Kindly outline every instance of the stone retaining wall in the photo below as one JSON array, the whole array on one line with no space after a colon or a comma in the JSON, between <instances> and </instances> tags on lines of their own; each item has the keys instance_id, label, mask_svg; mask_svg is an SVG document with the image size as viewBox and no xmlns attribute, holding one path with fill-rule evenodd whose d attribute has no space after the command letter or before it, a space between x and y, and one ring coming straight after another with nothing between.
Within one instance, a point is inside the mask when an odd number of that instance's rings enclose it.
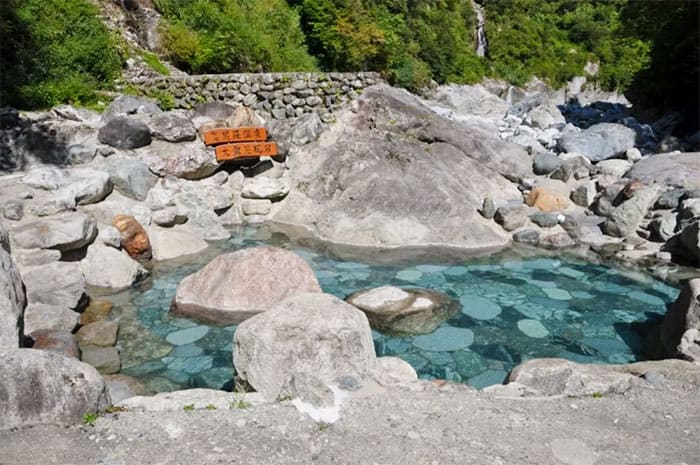
<instances>
[{"instance_id":1,"label":"stone retaining wall","mask_svg":"<svg viewBox=\"0 0 700 465\"><path fill-rule=\"evenodd\" d=\"M241 103L257 110L265 110L277 119L299 116L304 113L315 112L323 116L340 108L355 98L364 88L383 81L379 73L363 72L355 73L283 73L201 75L178 77L165 76L156 78L143 78L133 80L129 83L143 93L162 101L166 99L177 108L188 109L202 102L215 100Z\"/></svg>"}]
</instances>

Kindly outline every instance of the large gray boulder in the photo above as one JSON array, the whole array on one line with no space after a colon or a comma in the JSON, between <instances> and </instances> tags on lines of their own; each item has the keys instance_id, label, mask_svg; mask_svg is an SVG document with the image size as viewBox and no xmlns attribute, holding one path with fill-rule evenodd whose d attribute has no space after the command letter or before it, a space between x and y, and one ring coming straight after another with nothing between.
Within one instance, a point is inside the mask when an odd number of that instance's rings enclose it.
<instances>
[{"instance_id":1,"label":"large gray boulder","mask_svg":"<svg viewBox=\"0 0 700 465\"><path fill-rule=\"evenodd\" d=\"M625 237L634 233L649 210L655 203L660 193L659 186L644 186L636 191L632 197L614 208L609 214L609 219L603 224L603 229L606 234L617 237Z\"/></svg>"},{"instance_id":2,"label":"large gray boulder","mask_svg":"<svg viewBox=\"0 0 700 465\"><path fill-rule=\"evenodd\" d=\"M218 256L199 271L183 279L178 286L171 310L173 314L221 325L235 324L263 311L268 307L290 296L312 292L322 292L311 267L302 259L291 251L273 247L256 247Z\"/></svg>"},{"instance_id":3,"label":"large gray boulder","mask_svg":"<svg viewBox=\"0 0 700 465\"><path fill-rule=\"evenodd\" d=\"M506 384L511 383L518 383L532 388L541 395L550 396L585 396L611 394L622 394L641 381L637 378L628 374L615 372L599 365L583 364L578 364L567 360L554 358L542 358L529 360L515 367L508 376Z\"/></svg>"},{"instance_id":4,"label":"large gray boulder","mask_svg":"<svg viewBox=\"0 0 700 465\"><path fill-rule=\"evenodd\" d=\"M399 335L425 334L432 333L444 321L453 315L458 309L458 305L449 296L432 291L420 289L403 289L392 286L384 286L379 288L357 291L346 298L347 302L363 311L367 315L371 328Z\"/></svg>"},{"instance_id":5,"label":"large gray boulder","mask_svg":"<svg viewBox=\"0 0 700 465\"><path fill-rule=\"evenodd\" d=\"M128 197L138 200L145 200L150 189L154 186L158 179L155 175L151 173L147 165L140 160L132 159L109 159L102 164L100 168L108 173L111 181L115 188Z\"/></svg>"},{"instance_id":6,"label":"large gray boulder","mask_svg":"<svg viewBox=\"0 0 700 465\"><path fill-rule=\"evenodd\" d=\"M39 303L30 303L27 307L24 314L24 332L28 335L42 330L51 331L58 331L73 332L78 325L80 320L80 314L64 306Z\"/></svg>"},{"instance_id":7,"label":"large gray boulder","mask_svg":"<svg viewBox=\"0 0 700 465\"><path fill-rule=\"evenodd\" d=\"M105 110L102 115L102 122L107 123L118 117L123 117L129 115L155 115L163 112L154 101L145 98L128 95L121 95L111 102L109 106Z\"/></svg>"},{"instance_id":8,"label":"large gray boulder","mask_svg":"<svg viewBox=\"0 0 700 465\"><path fill-rule=\"evenodd\" d=\"M164 228L156 226L147 227L146 230L151 244L153 260L158 261L170 260L186 256L198 254L208 248L208 244L198 236L188 229L172 228Z\"/></svg>"},{"instance_id":9,"label":"large gray boulder","mask_svg":"<svg viewBox=\"0 0 700 465\"><path fill-rule=\"evenodd\" d=\"M117 117L109 122L98 131L98 140L102 143L123 150L133 149L151 144L151 133L149 127L144 123L138 119L127 117Z\"/></svg>"},{"instance_id":10,"label":"large gray boulder","mask_svg":"<svg viewBox=\"0 0 700 465\"><path fill-rule=\"evenodd\" d=\"M267 400L275 400L289 378L298 374L308 374L326 383L334 382L338 377L347 375L361 378L367 375L376 367L376 357L370 327L366 316L356 308L328 294L312 293L294 296L277 303L262 313L241 323L236 329L233 339L234 351L233 358L238 377L247 382Z\"/></svg>"},{"instance_id":11,"label":"large gray boulder","mask_svg":"<svg viewBox=\"0 0 700 465\"><path fill-rule=\"evenodd\" d=\"M139 151L142 159L148 164L150 170L161 177L172 176L187 179L200 179L212 175L219 167L213 150L207 149L202 141L185 142L176 144L163 141L155 141L147 147Z\"/></svg>"},{"instance_id":12,"label":"large gray boulder","mask_svg":"<svg viewBox=\"0 0 700 465\"><path fill-rule=\"evenodd\" d=\"M479 130L465 126L437 115L408 92L386 86L367 88L357 102L357 111L339 114L337 123L326 130L317 141L296 150L290 159L291 191L273 217L276 222L305 227L318 237L335 242L363 246L402 246L445 245L476 249L501 247L509 243L509 237L494 224L477 213L487 195L497 203L521 198L520 191L503 176L513 179L531 176L531 159L524 148L492 138Z\"/></svg>"},{"instance_id":13,"label":"large gray boulder","mask_svg":"<svg viewBox=\"0 0 700 465\"><path fill-rule=\"evenodd\" d=\"M79 309L85 300L85 281L78 262L54 262L38 266L27 266L22 269L22 278L26 287L27 299L29 303L38 303L73 309Z\"/></svg>"},{"instance_id":14,"label":"large gray boulder","mask_svg":"<svg viewBox=\"0 0 700 465\"><path fill-rule=\"evenodd\" d=\"M4 247L0 246L0 349L12 348L16 348L20 346L22 335L23 314L25 309L26 303L25 293L23 283L20 274L15 266L11 257Z\"/></svg>"},{"instance_id":15,"label":"large gray boulder","mask_svg":"<svg viewBox=\"0 0 700 465\"><path fill-rule=\"evenodd\" d=\"M96 243L89 247L87 254L80 264L87 285L108 292L117 292L129 288L134 284L146 277L148 273L141 265L130 257L127 253L108 246Z\"/></svg>"},{"instance_id":16,"label":"large gray boulder","mask_svg":"<svg viewBox=\"0 0 700 465\"><path fill-rule=\"evenodd\" d=\"M64 201L68 201L68 207L72 209L76 205L85 205L101 201L111 192L112 186L108 173L90 168L76 168L69 170L43 166L32 169L23 177L22 182L31 187L44 190L55 191L48 199L41 197L36 200L39 205L50 203L56 204ZM57 212L55 207L44 207L39 209L34 213L46 212L46 214L53 214ZM56 199L60 199L57 203Z\"/></svg>"},{"instance_id":17,"label":"large gray boulder","mask_svg":"<svg viewBox=\"0 0 700 465\"><path fill-rule=\"evenodd\" d=\"M675 302L669 305L661 327L661 342L668 357L679 357L700 365L700 278L685 281L681 288L681 293Z\"/></svg>"},{"instance_id":18,"label":"large gray boulder","mask_svg":"<svg viewBox=\"0 0 700 465\"><path fill-rule=\"evenodd\" d=\"M30 349L0 349L0 377L3 381L0 386L0 430L43 424L53 424L66 425L82 423L85 413L103 411L111 402L102 378L96 370L88 365L71 358L47 351Z\"/></svg>"},{"instance_id":19,"label":"large gray boulder","mask_svg":"<svg viewBox=\"0 0 700 465\"><path fill-rule=\"evenodd\" d=\"M17 228L13 232L13 240L18 247L28 249L36 248L49 249L56 249L60 251L67 251L81 248L93 241L97 234L96 222L91 216L78 212L64 214L46 219L36 221Z\"/></svg>"},{"instance_id":20,"label":"large gray boulder","mask_svg":"<svg viewBox=\"0 0 700 465\"><path fill-rule=\"evenodd\" d=\"M635 145L636 135L635 131L623 125L615 123L598 123L580 132L565 132L559 140L559 146L563 151L580 153L584 155L593 162L604 160L623 154Z\"/></svg>"},{"instance_id":21,"label":"large gray boulder","mask_svg":"<svg viewBox=\"0 0 700 465\"><path fill-rule=\"evenodd\" d=\"M196 139L197 133L191 120L179 115L172 113L161 113L150 117L149 125L154 138L164 140L170 142L178 142L191 141Z\"/></svg>"},{"instance_id":22,"label":"large gray boulder","mask_svg":"<svg viewBox=\"0 0 700 465\"><path fill-rule=\"evenodd\" d=\"M630 179L637 179L648 184L655 183L665 186L672 186L676 188L689 189L700 189L700 152L693 152L691 153L681 153L659 154L647 157L639 161L627 172L625 176Z\"/></svg>"}]
</instances>

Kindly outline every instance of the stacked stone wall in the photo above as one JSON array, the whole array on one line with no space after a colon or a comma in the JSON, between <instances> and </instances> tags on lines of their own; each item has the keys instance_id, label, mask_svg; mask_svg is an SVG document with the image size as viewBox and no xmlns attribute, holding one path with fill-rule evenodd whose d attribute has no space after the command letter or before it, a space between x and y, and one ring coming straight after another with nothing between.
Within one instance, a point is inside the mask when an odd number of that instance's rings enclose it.
<instances>
[{"instance_id":1,"label":"stacked stone wall","mask_svg":"<svg viewBox=\"0 0 700 465\"><path fill-rule=\"evenodd\" d=\"M132 80L130 84L146 95L162 100L167 100L174 108L189 109L202 102L213 101L236 102L257 110L265 110L277 119L297 117L305 113L315 112L323 116L338 110L358 96L364 88L383 81L379 73L363 72L356 73L278 73L199 75L178 77L165 76L154 78L144 78Z\"/></svg>"}]
</instances>

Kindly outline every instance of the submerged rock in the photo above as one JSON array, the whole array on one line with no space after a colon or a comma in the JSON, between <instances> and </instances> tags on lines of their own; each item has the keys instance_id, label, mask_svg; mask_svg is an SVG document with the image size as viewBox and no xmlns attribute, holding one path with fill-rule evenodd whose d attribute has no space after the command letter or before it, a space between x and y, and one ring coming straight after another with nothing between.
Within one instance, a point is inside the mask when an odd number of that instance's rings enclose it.
<instances>
[{"instance_id":1,"label":"submerged rock","mask_svg":"<svg viewBox=\"0 0 700 465\"><path fill-rule=\"evenodd\" d=\"M384 286L377 288L358 291L347 297L346 301L363 311L367 316L373 329L399 335L424 334L433 332L440 324L454 314L458 308L455 302L448 296L432 291L420 289L403 289L391 286Z\"/></svg>"},{"instance_id":2,"label":"submerged rock","mask_svg":"<svg viewBox=\"0 0 700 465\"><path fill-rule=\"evenodd\" d=\"M272 247L256 247L218 256L198 272L184 278L178 286L171 310L174 315L189 317L209 323L225 325L238 323L264 310L271 305L293 295L311 292L322 292L311 267L305 261L292 252Z\"/></svg>"},{"instance_id":3,"label":"submerged rock","mask_svg":"<svg viewBox=\"0 0 700 465\"><path fill-rule=\"evenodd\" d=\"M248 383L267 400L275 400L290 376L301 373L311 375L326 383L331 383L341 376L365 377L376 367L376 357L370 327L366 316L356 308L328 294L308 293L290 297L271 306L267 311L245 321L238 326L233 336L235 367L239 377Z\"/></svg>"}]
</instances>

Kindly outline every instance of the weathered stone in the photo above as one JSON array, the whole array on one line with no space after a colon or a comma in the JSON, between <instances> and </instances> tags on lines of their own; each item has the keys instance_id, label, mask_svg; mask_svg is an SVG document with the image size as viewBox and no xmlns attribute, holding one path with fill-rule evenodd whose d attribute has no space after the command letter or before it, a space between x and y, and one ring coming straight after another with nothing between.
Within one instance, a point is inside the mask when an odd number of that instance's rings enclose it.
<instances>
[{"instance_id":1,"label":"weathered stone","mask_svg":"<svg viewBox=\"0 0 700 465\"><path fill-rule=\"evenodd\" d=\"M221 102L206 102L195 106L195 112L194 117L196 118L212 120L224 120L230 116L236 108L232 106Z\"/></svg>"},{"instance_id":2,"label":"weathered stone","mask_svg":"<svg viewBox=\"0 0 700 465\"><path fill-rule=\"evenodd\" d=\"M226 118L226 122L229 127L237 128L238 127L248 127L263 126L265 122L256 112L248 107L252 106L256 102L253 99L254 95L248 98L247 102L244 98L243 104L244 106L239 106L235 107L231 115Z\"/></svg>"},{"instance_id":3,"label":"weathered stone","mask_svg":"<svg viewBox=\"0 0 700 465\"><path fill-rule=\"evenodd\" d=\"M653 240L661 242L667 242L676 232L676 228L678 223L676 214L671 212L665 212L656 216L649 224L648 228L651 233L650 240Z\"/></svg>"},{"instance_id":4,"label":"weathered stone","mask_svg":"<svg viewBox=\"0 0 700 465\"><path fill-rule=\"evenodd\" d=\"M234 399L239 401L243 404L253 406L261 404L263 400L258 393L232 393L219 390L198 388L200 389L187 389L170 392L163 392L150 396L136 396L122 400L118 405L132 411L161 412L175 411L182 412L183 406L192 405L193 409L205 409L209 406L225 411L229 410Z\"/></svg>"},{"instance_id":5,"label":"weathered stone","mask_svg":"<svg viewBox=\"0 0 700 465\"><path fill-rule=\"evenodd\" d=\"M143 157L152 172L164 177L168 175L186 179L200 179L212 175L219 167L213 150L208 150L201 141L186 142L175 144L163 141L155 141L143 150Z\"/></svg>"},{"instance_id":6,"label":"weathered stone","mask_svg":"<svg viewBox=\"0 0 700 465\"><path fill-rule=\"evenodd\" d=\"M97 154L97 148L92 145L76 144L69 147L66 162L71 165L74 165L88 163L94 159Z\"/></svg>"},{"instance_id":7,"label":"weathered stone","mask_svg":"<svg viewBox=\"0 0 700 465\"><path fill-rule=\"evenodd\" d=\"M570 247L577 245L575 241L568 233L564 232L557 233L551 234L542 239L539 244L544 247L549 248L558 249Z\"/></svg>"},{"instance_id":8,"label":"weathered stone","mask_svg":"<svg viewBox=\"0 0 700 465\"><path fill-rule=\"evenodd\" d=\"M129 159L111 159L102 163L99 167L108 173L110 180L116 189L128 197L138 200L142 200L146 199L148 192L155 184L158 178L150 172L147 165L139 160Z\"/></svg>"},{"instance_id":9,"label":"weathered stone","mask_svg":"<svg viewBox=\"0 0 700 465\"><path fill-rule=\"evenodd\" d=\"M241 209L244 215L265 215L269 214L271 210L272 204L271 200L267 199L243 199L241 203Z\"/></svg>"},{"instance_id":10,"label":"weathered stone","mask_svg":"<svg viewBox=\"0 0 700 465\"><path fill-rule=\"evenodd\" d=\"M13 239L18 247L29 249L35 248L52 249L57 249L61 251L67 251L81 248L93 241L97 234L96 222L92 217L81 213L69 213L33 222L20 227L13 231Z\"/></svg>"},{"instance_id":11,"label":"weathered stone","mask_svg":"<svg viewBox=\"0 0 700 465\"><path fill-rule=\"evenodd\" d=\"M0 429L5 429L42 424L54 424L65 425L82 423L85 413L98 412L108 407L111 402L105 388L103 379L95 369L74 359L47 351L30 349L8 349L0 351L0 377L3 381L0 385L0 398L4 399L0 404Z\"/></svg>"},{"instance_id":12,"label":"weathered stone","mask_svg":"<svg viewBox=\"0 0 700 465\"><path fill-rule=\"evenodd\" d=\"M168 260L185 256L197 254L208 248L208 244L202 239L194 234L188 229L163 228L151 226L147 230L152 248L152 253L154 261L159 261Z\"/></svg>"},{"instance_id":13,"label":"weathered stone","mask_svg":"<svg viewBox=\"0 0 700 465\"><path fill-rule=\"evenodd\" d=\"M386 356L382 357L378 357L377 360L376 377L385 385L394 383L409 382L417 380L418 378L416 371L409 363L397 357Z\"/></svg>"},{"instance_id":14,"label":"weathered stone","mask_svg":"<svg viewBox=\"0 0 700 465\"><path fill-rule=\"evenodd\" d=\"M20 274L15 266L11 257L0 243L0 349L7 349L20 347L23 323L23 319L26 303L25 292ZM2 228L0 225L0 232Z\"/></svg>"},{"instance_id":15,"label":"weathered stone","mask_svg":"<svg viewBox=\"0 0 700 465\"><path fill-rule=\"evenodd\" d=\"M631 129L620 124L612 123L598 123L578 133L570 132L563 134L559 141L559 145L562 150L566 152L575 152L583 154L590 160L595 162L608 159L624 153L630 148L634 147L636 137L636 133Z\"/></svg>"},{"instance_id":16,"label":"weathered stone","mask_svg":"<svg viewBox=\"0 0 700 465\"><path fill-rule=\"evenodd\" d=\"M197 133L193 124L190 120L178 115L171 113L163 113L152 116L148 123L154 138L164 140L170 142L179 142L192 141L196 139Z\"/></svg>"},{"instance_id":17,"label":"weathered stone","mask_svg":"<svg viewBox=\"0 0 700 465\"><path fill-rule=\"evenodd\" d=\"M30 303L27 307L24 314L24 330L25 334L30 334L40 330L63 331L71 332L78 326L80 318L80 314L70 309L63 306L50 305L39 303Z\"/></svg>"},{"instance_id":18,"label":"weathered stone","mask_svg":"<svg viewBox=\"0 0 700 465\"><path fill-rule=\"evenodd\" d=\"M273 200L285 197L289 192L289 186L285 181L264 176L257 176L244 183L241 195L243 198L250 199L269 199Z\"/></svg>"},{"instance_id":19,"label":"weathered stone","mask_svg":"<svg viewBox=\"0 0 700 465\"><path fill-rule=\"evenodd\" d=\"M552 103L546 103L532 109L529 114L528 117L533 127L544 130L554 125L562 125L566 124L566 121L560 110Z\"/></svg>"},{"instance_id":20,"label":"weathered stone","mask_svg":"<svg viewBox=\"0 0 700 465\"><path fill-rule=\"evenodd\" d=\"M640 151L640 150L635 147L632 147L626 151L625 156L627 160L634 162L638 161L642 159L642 155Z\"/></svg>"},{"instance_id":21,"label":"weathered stone","mask_svg":"<svg viewBox=\"0 0 700 465\"><path fill-rule=\"evenodd\" d=\"M256 247L218 256L198 272L184 278L178 286L171 310L174 315L184 316L212 323L225 325L238 323L264 310L269 306L291 296L307 292L322 292L312 270L306 262L292 252L272 247Z\"/></svg>"},{"instance_id":22,"label":"weathered stone","mask_svg":"<svg viewBox=\"0 0 700 465\"><path fill-rule=\"evenodd\" d=\"M103 374L113 374L119 372L121 366L121 362L119 354L119 350L115 347L105 347L89 346L81 346L81 360L93 367Z\"/></svg>"},{"instance_id":23,"label":"weathered stone","mask_svg":"<svg viewBox=\"0 0 700 465\"><path fill-rule=\"evenodd\" d=\"M119 326L118 322L114 321L99 321L83 326L76 334L76 338L80 347L86 346L109 347L116 345Z\"/></svg>"},{"instance_id":24,"label":"weathered stone","mask_svg":"<svg viewBox=\"0 0 700 465\"><path fill-rule=\"evenodd\" d=\"M683 229L678 236L678 240L680 247L687 255L687 261L700 267L700 221L695 221Z\"/></svg>"},{"instance_id":25,"label":"weathered stone","mask_svg":"<svg viewBox=\"0 0 700 465\"><path fill-rule=\"evenodd\" d=\"M243 322L237 328L233 337L235 367L239 377L248 383L266 399L273 400L277 398L281 388L290 375L302 373L312 375L324 382L332 382L340 376L347 375L362 378L370 373L376 366L376 358L369 324L365 315L354 307L328 294L312 293L293 296L273 305L264 312Z\"/></svg>"},{"instance_id":26,"label":"weathered stone","mask_svg":"<svg viewBox=\"0 0 700 465\"><path fill-rule=\"evenodd\" d=\"M526 199L526 204L529 206L533 206L539 209L540 211L549 213L554 212L560 212L566 209L570 204L568 199L544 187L535 187L528 195Z\"/></svg>"},{"instance_id":27,"label":"weathered stone","mask_svg":"<svg viewBox=\"0 0 700 465\"><path fill-rule=\"evenodd\" d=\"M633 165L630 161L626 160L616 159L609 160L603 160L596 164L596 168L599 173L603 174L612 175L618 177L622 177L630 170Z\"/></svg>"},{"instance_id":28,"label":"weathered stone","mask_svg":"<svg viewBox=\"0 0 700 465\"><path fill-rule=\"evenodd\" d=\"M120 233L122 246L131 257L137 260L150 260L152 256L152 251L148 235L145 230L133 216L123 215L114 216L113 225Z\"/></svg>"},{"instance_id":29,"label":"weathered stone","mask_svg":"<svg viewBox=\"0 0 700 465\"><path fill-rule=\"evenodd\" d=\"M558 157L554 154L545 152L536 154L533 160L533 170L535 174L540 175L545 175L551 173L562 165L563 161Z\"/></svg>"},{"instance_id":30,"label":"weathered stone","mask_svg":"<svg viewBox=\"0 0 700 465\"><path fill-rule=\"evenodd\" d=\"M593 165L591 163L585 156L578 154L573 154L575 156L566 156L571 154L560 154L560 158L565 161L549 175L551 179L560 180L567 183L572 177L575 179L580 179L587 178L590 174Z\"/></svg>"},{"instance_id":31,"label":"weathered stone","mask_svg":"<svg viewBox=\"0 0 700 465\"><path fill-rule=\"evenodd\" d=\"M7 220L17 221L21 220L24 214L24 210L22 202L18 200L11 200L4 203L2 207L3 215Z\"/></svg>"},{"instance_id":32,"label":"weathered stone","mask_svg":"<svg viewBox=\"0 0 700 465\"><path fill-rule=\"evenodd\" d=\"M516 382L536 390L540 395L551 396L563 395L568 396L586 396L610 394L622 394L640 382L637 378L628 374L614 372L599 365L580 364L557 358L532 359L515 367L508 376L507 383Z\"/></svg>"},{"instance_id":33,"label":"weathered stone","mask_svg":"<svg viewBox=\"0 0 700 465\"><path fill-rule=\"evenodd\" d=\"M485 197L483 201L482 207L480 211L483 217L487 219L493 219L496 212L496 208L493 200L489 197Z\"/></svg>"},{"instance_id":34,"label":"weathered stone","mask_svg":"<svg viewBox=\"0 0 700 465\"><path fill-rule=\"evenodd\" d=\"M538 212L533 214L529 217L532 222L541 227L547 227L545 228L553 227L559 224L559 213L550 213Z\"/></svg>"},{"instance_id":35,"label":"weathered stone","mask_svg":"<svg viewBox=\"0 0 700 465\"><path fill-rule=\"evenodd\" d=\"M98 139L101 143L106 144L119 149L127 150L145 146L151 143L151 132L147 125L138 119L126 117L118 117L111 120L99 130Z\"/></svg>"},{"instance_id":36,"label":"weathered stone","mask_svg":"<svg viewBox=\"0 0 700 465\"><path fill-rule=\"evenodd\" d=\"M585 208L587 208L594 203L595 197L597 193L595 181L587 181L572 190L570 198L575 204Z\"/></svg>"},{"instance_id":37,"label":"weathered stone","mask_svg":"<svg viewBox=\"0 0 700 465\"><path fill-rule=\"evenodd\" d=\"M131 397L148 395L149 392L145 385L140 381L132 377L121 374L103 375L103 377L110 397L114 405L120 402Z\"/></svg>"},{"instance_id":38,"label":"weathered stone","mask_svg":"<svg viewBox=\"0 0 700 465\"><path fill-rule=\"evenodd\" d=\"M118 230L112 226L108 226L100 225L98 235L97 237L98 241L107 246L119 249L121 246L121 236Z\"/></svg>"},{"instance_id":39,"label":"weathered stone","mask_svg":"<svg viewBox=\"0 0 700 465\"><path fill-rule=\"evenodd\" d=\"M444 321L453 315L459 308L449 296L432 291L420 289L403 289L391 286L384 286L377 288L354 292L346 298L347 302L363 311L367 315L370 325L373 329L398 335L426 334L432 332Z\"/></svg>"},{"instance_id":40,"label":"weathered stone","mask_svg":"<svg viewBox=\"0 0 700 465\"><path fill-rule=\"evenodd\" d=\"M71 332L62 330L39 330L31 333L29 337L34 341L32 347L33 349L53 352L61 355L79 360L80 356L80 351L74 335Z\"/></svg>"},{"instance_id":41,"label":"weathered stone","mask_svg":"<svg viewBox=\"0 0 700 465\"><path fill-rule=\"evenodd\" d=\"M524 225L527 220L527 208L521 205L517 205L515 206L509 206L499 207L496 211L494 218L495 221L499 224L507 231L512 231Z\"/></svg>"},{"instance_id":42,"label":"weathered stone","mask_svg":"<svg viewBox=\"0 0 700 465\"><path fill-rule=\"evenodd\" d=\"M524 230L518 231L513 234L513 241L520 243L532 244L536 244L539 240L540 233L536 230L530 229L526 229Z\"/></svg>"},{"instance_id":43,"label":"weathered stone","mask_svg":"<svg viewBox=\"0 0 700 465\"><path fill-rule=\"evenodd\" d=\"M110 104L105 110L102 115L102 122L107 123L116 118L128 115L154 115L162 112L155 102L144 98L128 95L121 95L114 100Z\"/></svg>"},{"instance_id":44,"label":"weathered stone","mask_svg":"<svg viewBox=\"0 0 700 465\"><path fill-rule=\"evenodd\" d=\"M24 267L22 271L22 278L26 287L27 301L31 303L41 303L54 306L74 309L78 309L85 303L85 280L80 269L79 263L71 262L54 262L38 266Z\"/></svg>"},{"instance_id":45,"label":"weathered stone","mask_svg":"<svg viewBox=\"0 0 700 465\"><path fill-rule=\"evenodd\" d=\"M674 153L660 154L649 156L639 161L626 173L626 177L632 179L637 179L647 184L651 184L655 183L664 186L671 186L675 188L688 189L700 189L700 152L694 152L690 153Z\"/></svg>"},{"instance_id":46,"label":"weathered stone","mask_svg":"<svg viewBox=\"0 0 700 465\"><path fill-rule=\"evenodd\" d=\"M609 214L609 219L603 224L603 230L606 234L617 237L624 237L634 233L649 210L654 205L659 194L659 189L656 185L639 189L631 199L627 200L616 207Z\"/></svg>"},{"instance_id":47,"label":"weathered stone","mask_svg":"<svg viewBox=\"0 0 700 465\"><path fill-rule=\"evenodd\" d=\"M661 327L661 340L667 356L680 357L700 365L700 342L696 342L697 331L700 330L700 279L695 278L684 282L681 288L681 293L675 302L669 306Z\"/></svg>"},{"instance_id":48,"label":"weathered stone","mask_svg":"<svg viewBox=\"0 0 700 465\"><path fill-rule=\"evenodd\" d=\"M112 309L113 305L110 301L91 298L89 304L80 316L80 325L87 325L94 322L106 320Z\"/></svg>"},{"instance_id":49,"label":"weathered stone","mask_svg":"<svg viewBox=\"0 0 700 465\"><path fill-rule=\"evenodd\" d=\"M148 273L141 265L122 251L100 244L94 244L88 248L87 256L79 262L87 285L104 291L115 292L130 288L134 284L146 277Z\"/></svg>"}]
</instances>

